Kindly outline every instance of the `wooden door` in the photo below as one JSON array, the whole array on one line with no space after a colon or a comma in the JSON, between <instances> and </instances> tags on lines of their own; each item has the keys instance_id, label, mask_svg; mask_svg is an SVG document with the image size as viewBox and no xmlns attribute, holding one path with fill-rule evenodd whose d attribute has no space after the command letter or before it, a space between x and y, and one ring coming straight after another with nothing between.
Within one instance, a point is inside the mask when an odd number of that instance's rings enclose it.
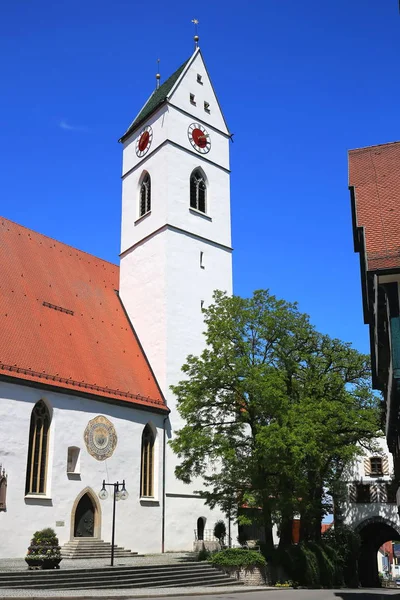
<instances>
[{"instance_id":1,"label":"wooden door","mask_svg":"<svg viewBox=\"0 0 400 600\"><path fill-rule=\"evenodd\" d=\"M80 500L76 509L75 516L74 537L94 537L94 521L95 511L93 503L89 495L85 494Z\"/></svg>"}]
</instances>

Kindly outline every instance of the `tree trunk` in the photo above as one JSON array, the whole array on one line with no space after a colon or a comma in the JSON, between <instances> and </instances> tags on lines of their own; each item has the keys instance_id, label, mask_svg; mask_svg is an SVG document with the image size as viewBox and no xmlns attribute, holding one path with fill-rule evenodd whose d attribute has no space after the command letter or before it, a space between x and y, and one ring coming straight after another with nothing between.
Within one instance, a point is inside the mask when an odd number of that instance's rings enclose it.
<instances>
[{"instance_id":1,"label":"tree trunk","mask_svg":"<svg viewBox=\"0 0 400 600\"><path fill-rule=\"evenodd\" d=\"M270 505L269 500L264 500L263 505L263 519L265 535L265 546L266 556L267 560L272 558L274 552L274 548L272 528L272 519Z\"/></svg>"},{"instance_id":2,"label":"tree trunk","mask_svg":"<svg viewBox=\"0 0 400 600\"><path fill-rule=\"evenodd\" d=\"M280 529L279 549L281 549L291 545L292 544L293 524L293 515L284 515L283 513Z\"/></svg>"}]
</instances>

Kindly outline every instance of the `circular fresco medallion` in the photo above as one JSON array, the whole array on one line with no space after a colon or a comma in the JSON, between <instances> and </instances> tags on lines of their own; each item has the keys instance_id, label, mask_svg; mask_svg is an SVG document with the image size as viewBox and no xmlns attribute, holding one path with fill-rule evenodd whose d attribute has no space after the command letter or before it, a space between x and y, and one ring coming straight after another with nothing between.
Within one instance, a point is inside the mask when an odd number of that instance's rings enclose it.
<instances>
[{"instance_id":1,"label":"circular fresco medallion","mask_svg":"<svg viewBox=\"0 0 400 600\"><path fill-rule=\"evenodd\" d=\"M87 449L90 455L100 461L107 459L113 454L117 443L117 437L115 429L113 425L106 417L99 415L88 423L84 433L84 438Z\"/></svg>"}]
</instances>

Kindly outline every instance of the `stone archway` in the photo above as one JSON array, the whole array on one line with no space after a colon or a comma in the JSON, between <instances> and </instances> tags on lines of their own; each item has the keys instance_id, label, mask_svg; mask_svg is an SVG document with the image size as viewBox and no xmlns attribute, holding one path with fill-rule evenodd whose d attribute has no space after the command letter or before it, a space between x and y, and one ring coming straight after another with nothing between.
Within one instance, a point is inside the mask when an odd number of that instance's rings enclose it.
<instances>
[{"instance_id":1,"label":"stone archway","mask_svg":"<svg viewBox=\"0 0 400 600\"><path fill-rule=\"evenodd\" d=\"M377 553L380 547L386 542L392 540L400 539L400 530L399 526L389 520L382 517L376 516L368 519L359 524L356 529L361 538L361 545L358 565L360 583L362 587L380 587L377 560Z\"/></svg>"},{"instance_id":2,"label":"stone archway","mask_svg":"<svg viewBox=\"0 0 400 600\"><path fill-rule=\"evenodd\" d=\"M78 495L74 503L71 513L71 532L70 539L81 539L84 537L88 537L96 539L100 539L101 535L101 510L99 501L97 496L91 488L87 487Z\"/></svg>"}]
</instances>

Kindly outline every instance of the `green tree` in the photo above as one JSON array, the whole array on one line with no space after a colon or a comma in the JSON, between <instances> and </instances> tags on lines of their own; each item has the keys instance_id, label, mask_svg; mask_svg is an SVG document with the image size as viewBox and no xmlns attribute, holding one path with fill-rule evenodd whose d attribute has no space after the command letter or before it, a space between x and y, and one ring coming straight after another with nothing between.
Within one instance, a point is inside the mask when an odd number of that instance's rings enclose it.
<instances>
[{"instance_id":1,"label":"green tree","mask_svg":"<svg viewBox=\"0 0 400 600\"><path fill-rule=\"evenodd\" d=\"M359 353L347 344L318 333L310 323L308 316L299 312L296 304L281 300L260 289L247 299L215 291L213 304L204 311L206 348L199 357L190 355L182 368L185 378L172 388L178 400L178 409L186 424L170 443L181 460L175 474L186 483L198 475L203 477L206 486L201 492L209 506L218 505L226 512L244 521L245 517L239 513L242 506L253 508L265 530L267 555L273 551L272 528L275 519L280 526L282 544L291 542L291 525L294 514L301 514L301 538L314 540L320 537L320 523L329 506L324 492L333 488L342 468L360 452L360 443L367 444L378 434L378 406L369 386L370 369L368 357Z\"/></svg>"}]
</instances>

